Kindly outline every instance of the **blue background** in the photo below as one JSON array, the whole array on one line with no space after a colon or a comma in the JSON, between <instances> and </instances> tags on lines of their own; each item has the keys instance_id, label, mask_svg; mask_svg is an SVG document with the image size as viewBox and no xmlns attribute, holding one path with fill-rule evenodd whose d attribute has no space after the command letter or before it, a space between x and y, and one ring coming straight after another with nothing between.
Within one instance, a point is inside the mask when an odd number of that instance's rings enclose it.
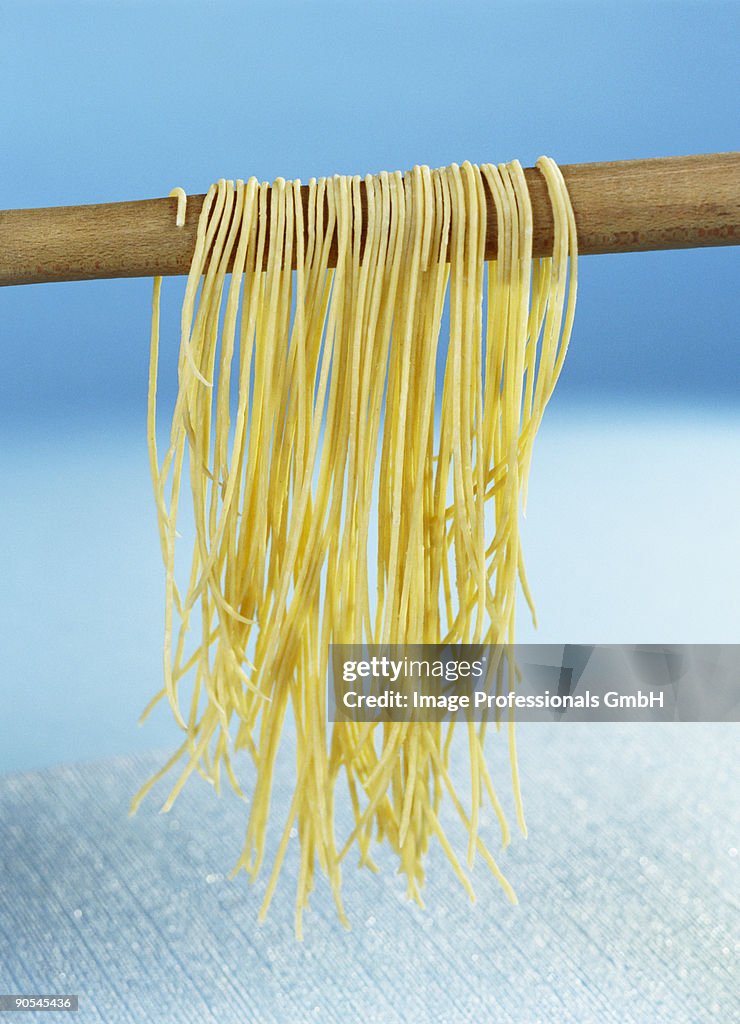
<instances>
[{"instance_id":1,"label":"blue background","mask_svg":"<svg viewBox=\"0 0 740 1024\"><path fill-rule=\"evenodd\" d=\"M518 158L529 165L543 152L564 163L717 151L737 148L739 73L736 48L740 18L737 3L343 3L1 3L0 205L8 208L122 200L165 195L175 184L200 193L217 177L295 177ZM737 249L584 258L573 345L536 456L526 531L529 572L540 610L541 640L577 642L736 640L738 462ZM0 672L0 771L123 752L171 738L165 714L137 734L135 716L159 685L162 584L144 441L150 281L134 280L32 286L0 290L0 450L2 566L0 604L4 654ZM166 288L163 374L173 387L181 281Z\"/></svg>"}]
</instances>

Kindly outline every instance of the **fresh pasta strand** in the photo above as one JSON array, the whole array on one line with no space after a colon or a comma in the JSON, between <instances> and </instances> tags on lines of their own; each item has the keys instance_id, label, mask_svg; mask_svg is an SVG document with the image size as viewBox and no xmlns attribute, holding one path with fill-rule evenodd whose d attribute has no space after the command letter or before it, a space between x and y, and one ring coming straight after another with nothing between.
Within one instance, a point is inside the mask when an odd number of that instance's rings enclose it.
<instances>
[{"instance_id":1,"label":"fresh pasta strand","mask_svg":"<svg viewBox=\"0 0 740 1024\"><path fill-rule=\"evenodd\" d=\"M468 872L479 854L513 902L517 900L491 851L496 838L482 825L484 805L490 805L505 848L511 832L489 768L489 748L499 731L470 721L459 747L467 751L469 799L463 797L451 766L454 727L437 722L333 723L327 720L326 683L329 643L514 643L517 590L520 586L534 616L519 531L536 433L562 367L573 324L577 283L577 231L566 187L556 163L545 156L536 163L545 180L554 215L553 256L532 260L532 207L520 163L413 168L410 173L312 179L303 191L300 182L218 181L204 201L182 308L178 392L164 458L156 440L161 278L154 281L147 428L158 528L165 570L164 686L144 712L165 696L185 737L178 751L133 800L132 812L152 786L179 764L181 771L162 808L167 811L194 770L220 788L222 770L236 793L243 793L233 753L245 750L252 762L251 796L244 848L234 870L256 877L263 862L280 741L289 715L295 740L293 793L259 916L269 907L292 834L300 844L295 925L299 937L318 868L328 879L343 923L342 868L350 851L373 870L372 843L386 842L397 856L409 896L422 904L425 857L433 838L439 842L463 888L473 898ZM187 573L177 571L178 522L188 489L193 538ZM518 825L526 835L512 718L505 728ZM440 807L448 798L468 838L460 851L443 829ZM336 835L335 805L345 787L354 822L345 836ZM495 259L484 259L488 208L495 210L498 242ZM184 222L186 196L177 189L177 224ZM328 266L332 239L336 239L336 265Z\"/></svg>"}]
</instances>

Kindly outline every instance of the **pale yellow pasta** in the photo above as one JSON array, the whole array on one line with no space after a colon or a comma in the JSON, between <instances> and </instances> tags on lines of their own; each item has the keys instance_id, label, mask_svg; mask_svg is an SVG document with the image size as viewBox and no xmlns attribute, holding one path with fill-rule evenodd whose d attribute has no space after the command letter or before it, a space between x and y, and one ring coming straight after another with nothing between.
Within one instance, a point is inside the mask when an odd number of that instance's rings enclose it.
<instances>
[{"instance_id":1,"label":"pale yellow pasta","mask_svg":"<svg viewBox=\"0 0 740 1024\"><path fill-rule=\"evenodd\" d=\"M552 159L537 161L548 187L555 224L553 256L532 260L533 212L520 163L415 168L409 173L271 183L218 181L205 197L182 308L178 391L165 458L158 453L156 414L161 280L154 283L148 417L149 450L165 576L164 686L144 713L165 695L185 736L170 762L137 794L133 806L179 761L182 769L163 807L168 809L194 769L220 788L222 770L237 793L242 791L233 752L244 749L252 760L247 838L236 868L255 878L263 862L274 777L285 717L293 714L293 795L265 892L262 913L267 911L292 834L300 846L296 916L298 935L317 867L328 877L342 921L341 869L351 850L371 869L373 842L384 841L395 851L411 897L422 903L425 854L436 837L470 898L469 870L478 852L512 900L516 900L491 851L496 838L482 823L484 805L492 807L503 847L511 833L488 766L486 722L457 727L470 775L469 796L462 796L452 771L453 727L434 722L328 723L326 700L329 643L512 643L519 584L533 612L518 530L536 433L563 363L573 322L577 255L575 224L563 178ZM188 494L195 538L186 574L176 569L179 506ZM449 799L468 838L462 850L443 828L439 807ZM512 718L506 728L518 824L525 833ZM497 258L485 261L488 208L496 210ZM334 805L347 800L354 822L338 836ZM178 225L185 220L185 194L178 190Z\"/></svg>"}]
</instances>

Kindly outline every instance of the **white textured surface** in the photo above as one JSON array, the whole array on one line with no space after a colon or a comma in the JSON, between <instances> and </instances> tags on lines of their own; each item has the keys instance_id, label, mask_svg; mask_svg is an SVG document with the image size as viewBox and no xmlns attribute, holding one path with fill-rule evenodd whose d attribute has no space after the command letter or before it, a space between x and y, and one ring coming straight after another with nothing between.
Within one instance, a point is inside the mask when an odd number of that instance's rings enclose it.
<instances>
[{"instance_id":1,"label":"white textured surface","mask_svg":"<svg viewBox=\"0 0 740 1024\"><path fill-rule=\"evenodd\" d=\"M507 1024L699 1024L737 1020L737 990L730 971L737 965L737 928L738 786L733 774L736 728L716 725L530 725L519 732L530 839L518 838L500 859L521 900L511 907L482 864L473 875L479 902L470 906L438 849L430 858L426 913L403 901L403 884L384 855L380 877L347 866L344 888L353 929L347 934L337 922L325 883L317 887L302 946L294 941L292 916L296 861L291 857L265 926L255 925L264 879L254 888L226 879L244 835L245 808L235 799L218 799L201 779L193 779L168 817L157 815L155 798L130 822L125 815L130 795L161 761L154 755L7 777L0 782L2 885L0 889L0 991L68 991L80 994L79 1024L139 1022L363 1022L367 1024L489 1022ZM278 785L276 827L287 807L287 788Z\"/></svg>"}]
</instances>

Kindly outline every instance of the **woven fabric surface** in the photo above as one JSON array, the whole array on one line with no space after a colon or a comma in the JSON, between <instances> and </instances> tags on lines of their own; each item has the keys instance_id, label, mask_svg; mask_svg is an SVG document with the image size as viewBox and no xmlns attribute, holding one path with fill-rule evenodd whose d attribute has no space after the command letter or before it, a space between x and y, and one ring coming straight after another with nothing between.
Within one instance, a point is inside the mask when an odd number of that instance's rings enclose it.
<instances>
[{"instance_id":1,"label":"woven fabric surface","mask_svg":"<svg viewBox=\"0 0 740 1024\"><path fill-rule=\"evenodd\" d=\"M498 860L517 891L520 906L510 905L482 862L472 872L478 902L471 906L439 848L430 853L425 911L407 902L391 857L379 852L380 875L357 869L351 855L343 877L350 932L337 922L326 883L317 884L301 945L293 935L293 898L298 863L293 848L265 925L255 922L266 877L253 886L227 877L241 847L247 807L228 793L219 800L204 780L193 777L167 817L156 812L168 789L161 784L132 820L126 815L131 795L163 761L160 752L0 778L0 993L78 993L78 1024L155 1022L362 1022L366 1024L479 1021L674 1024L738 1020L732 977L738 947L736 898L738 791L733 768L737 734L734 725L557 724L520 726L519 741L529 840L516 836ZM276 789L267 859L275 851L289 796L289 743ZM501 743L493 765L503 797L509 789ZM7 1019L49 1021L49 1014L28 1013ZM454 810L447 806L444 821L455 835ZM483 830L494 835L490 814Z\"/></svg>"}]
</instances>

